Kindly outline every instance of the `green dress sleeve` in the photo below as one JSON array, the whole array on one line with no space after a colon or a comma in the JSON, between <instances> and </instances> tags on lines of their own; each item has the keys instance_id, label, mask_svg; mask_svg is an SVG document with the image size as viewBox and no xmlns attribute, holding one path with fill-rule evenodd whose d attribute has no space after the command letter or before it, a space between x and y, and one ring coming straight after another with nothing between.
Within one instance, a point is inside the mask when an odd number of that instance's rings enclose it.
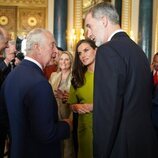
<instances>
[{"instance_id":1,"label":"green dress sleeve","mask_svg":"<svg viewBox=\"0 0 158 158\"><path fill-rule=\"evenodd\" d=\"M68 102L70 104L74 104L78 102L77 100L76 91L72 85L71 84L70 88Z\"/></svg>"},{"instance_id":2,"label":"green dress sleeve","mask_svg":"<svg viewBox=\"0 0 158 158\"><path fill-rule=\"evenodd\" d=\"M82 86L76 89L74 89L74 88L71 84L69 95L68 103L70 104L81 103L81 104L88 103L93 103L93 87L94 73L87 71L85 75L85 84Z\"/></svg>"}]
</instances>

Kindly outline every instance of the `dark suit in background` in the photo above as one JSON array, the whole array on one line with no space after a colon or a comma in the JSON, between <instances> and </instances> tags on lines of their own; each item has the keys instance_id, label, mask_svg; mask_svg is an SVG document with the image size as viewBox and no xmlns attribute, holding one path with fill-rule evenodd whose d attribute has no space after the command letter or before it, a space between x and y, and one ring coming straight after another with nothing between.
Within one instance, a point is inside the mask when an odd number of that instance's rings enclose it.
<instances>
[{"instance_id":1,"label":"dark suit in background","mask_svg":"<svg viewBox=\"0 0 158 158\"><path fill-rule=\"evenodd\" d=\"M10 124L11 138L11 158L60 158L60 141L65 138L69 136L69 127L67 123L63 121L58 122L57 110L57 106L56 101L53 94L52 89L47 80L44 76L42 70L35 64L27 60L25 60L10 73L7 78L1 92L1 99L5 98L5 102L7 106Z\"/></svg>"},{"instance_id":2,"label":"dark suit in background","mask_svg":"<svg viewBox=\"0 0 158 158\"><path fill-rule=\"evenodd\" d=\"M5 108L4 106L0 106L0 158L3 157L4 150L5 146L5 141L7 137L8 133L8 122ZM0 89L2 84L3 83L7 76L15 66L13 61L12 61L7 65L4 60L6 59L4 58L0 58ZM7 150L6 152L8 152Z\"/></svg>"},{"instance_id":3,"label":"dark suit in background","mask_svg":"<svg viewBox=\"0 0 158 158\"><path fill-rule=\"evenodd\" d=\"M0 103L1 101L0 106L0 158L3 158L4 149L5 147L5 141L7 137L8 131L8 122L7 117L6 110L4 106L1 106L2 102L2 99L0 99ZM7 66L5 63L3 58L0 58L0 88L1 90L1 86L7 76L11 70L10 66Z\"/></svg>"},{"instance_id":4,"label":"dark suit in background","mask_svg":"<svg viewBox=\"0 0 158 158\"><path fill-rule=\"evenodd\" d=\"M4 58L0 58L0 64L1 78L1 85L9 73L12 69L11 70L11 66L10 62L8 65L4 62Z\"/></svg>"},{"instance_id":5,"label":"dark suit in background","mask_svg":"<svg viewBox=\"0 0 158 158\"><path fill-rule=\"evenodd\" d=\"M3 50L8 47L9 35L7 31L3 28L0 25L0 88L7 74L6 75L6 70L4 73L4 67L8 67L7 66L4 62L4 60L2 56L1 51L5 51ZM5 138L6 140L7 130L7 121L4 120L6 120L5 116L7 115L3 114L6 112L2 111L5 109L0 105L0 158L2 158L4 154ZM0 100L0 103L2 103L2 100Z\"/></svg>"},{"instance_id":6,"label":"dark suit in background","mask_svg":"<svg viewBox=\"0 0 158 158\"><path fill-rule=\"evenodd\" d=\"M154 90L152 102L152 119L157 135L158 138L158 85L154 87Z\"/></svg>"}]
</instances>

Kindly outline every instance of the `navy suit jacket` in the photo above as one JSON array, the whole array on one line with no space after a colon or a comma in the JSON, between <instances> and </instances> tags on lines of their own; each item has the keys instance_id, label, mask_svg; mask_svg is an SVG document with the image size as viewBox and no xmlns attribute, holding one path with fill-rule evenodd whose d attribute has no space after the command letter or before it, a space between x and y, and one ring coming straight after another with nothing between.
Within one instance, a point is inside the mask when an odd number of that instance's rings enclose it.
<instances>
[{"instance_id":1,"label":"navy suit jacket","mask_svg":"<svg viewBox=\"0 0 158 158\"><path fill-rule=\"evenodd\" d=\"M156 135L152 123L151 119L152 97L151 74L150 70L150 66L145 54L139 46L133 42L125 32L121 32L114 35L110 41L104 44L98 48L96 56L95 72L94 85L94 112L93 110L94 118L93 126L94 136L94 158L157 158L158 154L157 149L158 149Z\"/></svg>"},{"instance_id":2,"label":"navy suit jacket","mask_svg":"<svg viewBox=\"0 0 158 158\"><path fill-rule=\"evenodd\" d=\"M11 66L9 63L8 67L4 61L4 58L0 58L0 87L1 85L11 70Z\"/></svg>"},{"instance_id":3,"label":"navy suit jacket","mask_svg":"<svg viewBox=\"0 0 158 158\"><path fill-rule=\"evenodd\" d=\"M60 141L65 138L69 137L70 130L69 126L66 122L62 121L58 121L57 104L51 87L47 80L44 76L42 71L37 65L32 62L27 60L23 60L21 64L19 65L9 74L2 87L1 94L1 99L5 99L0 103L4 103L7 109L9 120L11 139L11 158L61 158L60 145Z\"/></svg>"}]
</instances>

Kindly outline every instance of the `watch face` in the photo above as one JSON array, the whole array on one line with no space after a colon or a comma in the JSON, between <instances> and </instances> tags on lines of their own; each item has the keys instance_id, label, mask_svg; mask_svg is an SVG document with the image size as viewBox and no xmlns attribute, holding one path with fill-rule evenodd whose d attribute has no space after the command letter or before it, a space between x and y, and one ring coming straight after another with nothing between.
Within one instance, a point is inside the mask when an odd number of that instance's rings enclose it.
<instances>
[{"instance_id":1,"label":"watch face","mask_svg":"<svg viewBox=\"0 0 158 158\"><path fill-rule=\"evenodd\" d=\"M33 17L29 17L27 23L28 21L28 25L32 27L37 25L37 19L36 18L32 16Z\"/></svg>"},{"instance_id":2,"label":"watch face","mask_svg":"<svg viewBox=\"0 0 158 158\"><path fill-rule=\"evenodd\" d=\"M3 26L8 24L8 17L4 16L0 16L0 25L4 25Z\"/></svg>"}]
</instances>

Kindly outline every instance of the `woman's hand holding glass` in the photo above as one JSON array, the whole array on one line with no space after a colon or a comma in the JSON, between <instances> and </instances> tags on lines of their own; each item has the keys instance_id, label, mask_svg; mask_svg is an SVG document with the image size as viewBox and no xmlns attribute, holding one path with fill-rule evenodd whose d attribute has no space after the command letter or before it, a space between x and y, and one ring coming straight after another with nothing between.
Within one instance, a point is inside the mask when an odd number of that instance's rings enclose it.
<instances>
[{"instance_id":1,"label":"woman's hand holding glass","mask_svg":"<svg viewBox=\"0 0 158 158\"><path fill-rule=\"evenodd\" d=\"M68 99L69 93L67 91L63 91L59 89L58 89L56 90L55 91L55 97L62 100L63 103L66 103Z\"/></svg>"}]
</instances>

